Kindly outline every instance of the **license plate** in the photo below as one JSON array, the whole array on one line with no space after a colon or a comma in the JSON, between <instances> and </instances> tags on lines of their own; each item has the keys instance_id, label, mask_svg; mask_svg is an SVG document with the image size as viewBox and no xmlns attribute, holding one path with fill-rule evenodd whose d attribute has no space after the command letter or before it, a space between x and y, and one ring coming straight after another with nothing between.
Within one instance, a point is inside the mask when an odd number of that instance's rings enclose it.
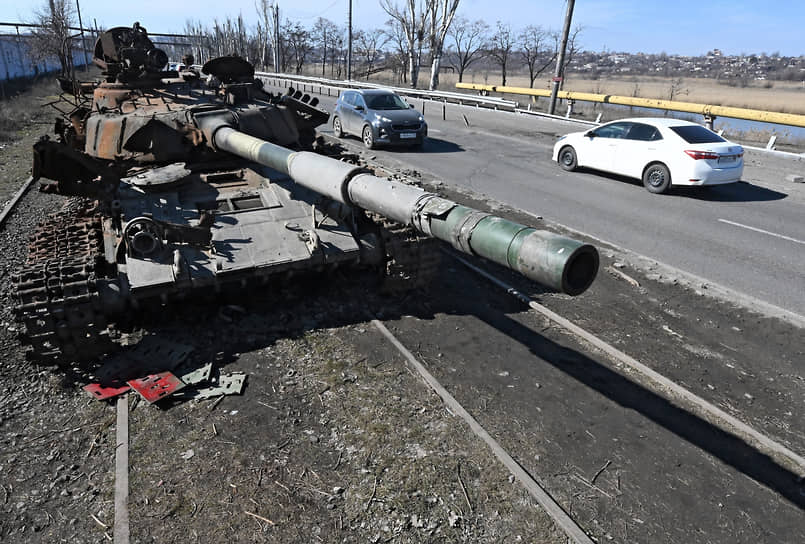
<instances>
[{"instance_id":1,"label":"license plate","mask_svg":"<svg viewBox=\"0 0 805 544\"><path fill-rule=\"evenodd\" d=\"M726 163L735 162L736 160L736 156L732 155L727 155L729 156L720 156L718 160L719 163Z\"/></svg>"},{"instance_id":2,"label":"license plate","mask_svg":"<svg viewBox=\"0 0 805 544\"><path fill-rule=\"evenodd\" d=\"M400 136L401 139L411 139L416 138L417 134L415 133L401 133Z\"/></svg>"}]
</instances>

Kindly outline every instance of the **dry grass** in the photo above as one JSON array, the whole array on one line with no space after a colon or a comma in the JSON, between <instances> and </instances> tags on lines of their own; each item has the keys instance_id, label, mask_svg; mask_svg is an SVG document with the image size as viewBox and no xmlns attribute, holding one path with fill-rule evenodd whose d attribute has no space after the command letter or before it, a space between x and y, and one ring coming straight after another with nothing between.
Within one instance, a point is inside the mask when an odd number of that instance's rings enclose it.
<instances>
[{"instance_id":1,"label":"dry grass","mask_svg":"<svg viewBox=\"0 0 805 544\"><path fill-rule=\"evenodd\" d=\"M32 83L27 83L28 87L12 96L0 101L0 142L9 142L18 139L20 131L44 114L42 104L50 99L55 99L55 94L58 90L54 78L48 77Z\"/></svg>"}]
</instances>

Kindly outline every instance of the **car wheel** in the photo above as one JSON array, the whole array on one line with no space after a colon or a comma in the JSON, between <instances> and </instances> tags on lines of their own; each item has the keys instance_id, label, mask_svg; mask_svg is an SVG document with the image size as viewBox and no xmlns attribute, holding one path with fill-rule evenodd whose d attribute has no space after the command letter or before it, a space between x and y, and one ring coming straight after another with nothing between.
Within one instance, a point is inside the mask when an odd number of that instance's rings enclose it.
<instances>
[{"instance_id":1,"label":"car wheel","mask_svg":"<svg viewBox=\"0 0 805 544\"><path fill-rule=\"evenodd\" d=\"M367 149L372 149L375 147L374 138L372 130L370 126L367 125L363 127L362 138L364 144Z\"/></svg>"},{"instance_id":2,"label":"car wheel","mask_svg":"<svg viewBox=\"0 0 805 544\"><path fill-rule=\"evenodd\" d=\"M667 167L661 163L656 163L648 166L643 173L643 184L649 192L660 194L666 192L671 184L671 176Z\"/></svg>"},{"instance_id":3,"label":"car wheel","mask_svg":"<svg viewBox=\"0 0 805 544\"><path fill-rule=\"evenodd\" d=\"M334 117L333 122L333 132L335 137L338 138L342 138L344 134L340 119L339 117Z\"/></svg>"},{"instance_id":4,"label":"car wheel","mask_svg":"<svg viewBox=\"0 0 805 544\"><path fill-rule=\"evenodd\" d=\"M567 171L572 171L576 170L578 165L576 151L570 146L566 146L561 149L558 156L558 162L561 168Z\"/></svg>"}]
</instances>

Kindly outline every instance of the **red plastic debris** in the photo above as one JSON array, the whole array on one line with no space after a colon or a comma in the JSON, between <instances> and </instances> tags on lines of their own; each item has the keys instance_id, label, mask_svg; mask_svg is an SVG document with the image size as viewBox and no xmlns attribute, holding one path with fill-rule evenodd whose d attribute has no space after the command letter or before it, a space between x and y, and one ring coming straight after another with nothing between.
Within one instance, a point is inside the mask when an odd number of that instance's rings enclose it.
<instances>
[{"instance_id":1,"label":"red plastic debris","mask_svg":"<svg viewBox=\"0 0 805 544\"><path fill-rule=\"evenodd\" d=\"M128 381L127 383L147 401L153 403L172 394L186 386L185 384L171 372L166 371L156 374L149 375L143 378Z\"/></svg>"},{"instance_id":2,"label":"red plastic debris","mask_svg":"<svg viewBox=\"0 0 805 544\"><path fill-rule=\"evenodd\" d=\"M121 386L111 386L107 387L97 383L90 383L82 388L98 400L103 400L115 397L129 391L131 387L125 384Z\"/></svg>"}]
</instances>

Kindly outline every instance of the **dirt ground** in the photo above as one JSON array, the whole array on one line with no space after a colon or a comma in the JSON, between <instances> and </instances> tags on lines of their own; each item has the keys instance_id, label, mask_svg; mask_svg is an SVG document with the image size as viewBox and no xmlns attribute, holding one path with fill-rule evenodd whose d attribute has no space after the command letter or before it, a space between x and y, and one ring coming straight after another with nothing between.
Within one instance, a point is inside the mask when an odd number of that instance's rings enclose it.
<instances>
[{"instance_id":1,"label":"dirt ground","mask_svg":"<svg viewBox=\"0 0 805 544\"><path fill-rule=\"evenodd\" d=\"M188 304L164 315L142 315L136 332L193 346L190 361L248 374L245 393L217 400L146 403L130 395L130 507L132 542L566 542L566 536L460 420L450 413L368 320L376 315L442 380L454 382L456 395L538 480L549 482L556 497L598 542L691 542L686 523L711 528L698 541L725 542L802 542L802 483L780 463L719 434L689 414L663 408L654 419L709 454L717 465L736 467L742 479L758 483L741 498L767 516L745 527L736 506L733 524L721 526L706 513L668 512L665 519L630 520L650 491L617 494L617 509L570 477L577 472L595 484L601 448L581 448L572 426L579 417L561 398L593 389L639 413L653 410L647 385L626 383L578 341L449 260L429 289L389 299L345 276L310 280L283 292L221 302L221 307ZM707 296L705 289L622 263L616 250L602 247L602 268L594 287L576 299L546 292L500 269L491 269L554 310L799 452L805 448L801 425L805 348L800 328ZM80 388L86 381L82 372L39 367L26 361L16 339L9 298L9 274L25 256L25 236L46 211L59 208L60 198L31 192L0 234L2 253L0 363L0 540L11 543L104 542L112 535L115 406L92 399ZM523 345L575 380L569 391L546 381L533 390L510 388L502 371L490 376L497 356L504 361L515 345ZM28 174L30 146L40 131L31 129L18 141L0 150L1 196L12 194ZM657 475L655 461L635 455L624 471L650 483ZM534 222L517 212L439 188L451 198L522 221ZM610 493L620 492L621 473L609 469L598 482ZM541 436L526 422L538 405L544 422ZM635 434L622 439L639 444L646 430L634 424ZM664 437L657 447L674 450L673 437ZM504 392L523 391L509 401Z\"/></svg>"}]
</instances>

